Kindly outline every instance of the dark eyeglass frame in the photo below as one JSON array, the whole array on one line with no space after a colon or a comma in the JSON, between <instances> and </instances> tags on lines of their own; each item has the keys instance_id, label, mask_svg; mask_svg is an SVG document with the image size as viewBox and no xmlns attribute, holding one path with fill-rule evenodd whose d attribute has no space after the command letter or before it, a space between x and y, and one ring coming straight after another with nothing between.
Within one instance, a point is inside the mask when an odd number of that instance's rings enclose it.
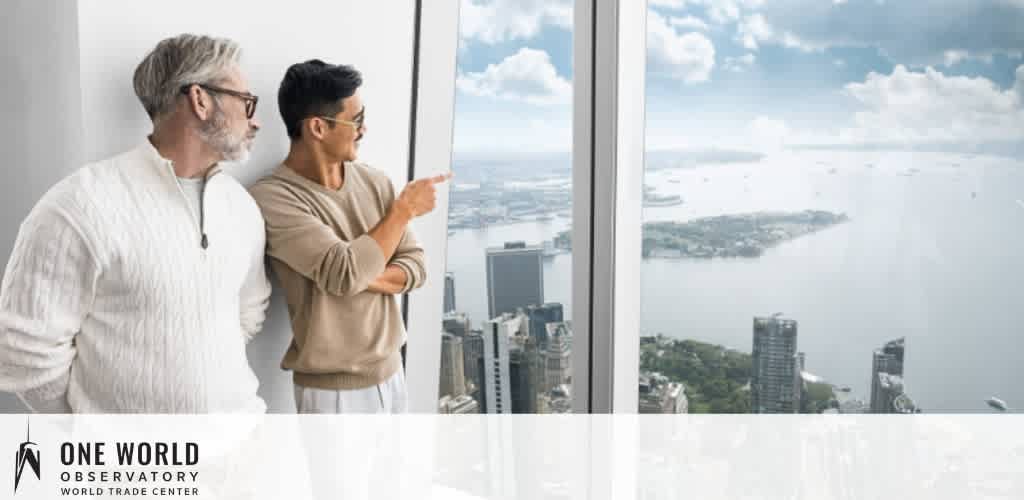
<instances>
[{"instance_id":1,"label":"dark eyeglass frame","mask_svg":"<svg viewBox=\"0 0 1024 500\"><path fill-rule=\"evenodd\" d=\"M248 92L242 92L206 84L196 83L181 86L180 90L182 94L188 94L191 87L194 85L204 89L210 92L226 94L243 100L245 103L245 110L247 119L252 119L255 113L259 97Z\"/></svg>"}]
</instances>

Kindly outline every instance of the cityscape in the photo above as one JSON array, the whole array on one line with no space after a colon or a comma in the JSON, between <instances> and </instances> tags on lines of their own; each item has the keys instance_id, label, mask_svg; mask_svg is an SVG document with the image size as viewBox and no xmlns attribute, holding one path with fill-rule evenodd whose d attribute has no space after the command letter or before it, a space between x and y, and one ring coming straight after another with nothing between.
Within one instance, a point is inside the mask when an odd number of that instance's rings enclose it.
<instances>
[{"instance_id":1,"label":"cityscape","mask_svg":"<svg viewBox=\"0 0 1024 500\"><path fill-rule=\"evenodd\" d=\"M488 317L475 328L470 317L456 307L456 275L445 274L440 379L438 413L451 414L479 413L552 414L571 412L572 383L571 374L572 324L565 318L563 304L544 301L543 246L514 241L486 249L486 271ZM798 347L798 322L778 314L753 318L751 354L691 340L672 339L661 335L640 337L641 357L638 387L640 413L870 413L909 414L921 412L904 388L905 337L891 340L873 352L870 367L871 392L867 401L852 397L848 386L834 384L808 371L806 355Z\"/></svg>"},{"instance_id":2,"label":"cityscape","mask_svg":"<svg viewBox=\"0 0 1024 500\"><path fill-rule=\"evenodd\" d=\"M647 5L643 163L629 166L643 171L639 295L640 412L737 413L938 413L1013 412L1024 394L1020 384L1019 321L1016 316L1024 238L1013 230L1022 218L1024 63L1018 32L1020 6L988 1L958 2L923 17L914 2L716 2L652 1ZM469 2L460 26L452 169L458 173L449 197L447 267L451 299L445 303L445 347L440 405L451 412L554 412L571 399L572 378L548 373L572 347L572 204L574 187L571 154L574 126L573 15L570 3ZM565 342L551 346L535 310L560 308ZM481 29L485 17L503 29Z\"/></svg>"}]
</instances>

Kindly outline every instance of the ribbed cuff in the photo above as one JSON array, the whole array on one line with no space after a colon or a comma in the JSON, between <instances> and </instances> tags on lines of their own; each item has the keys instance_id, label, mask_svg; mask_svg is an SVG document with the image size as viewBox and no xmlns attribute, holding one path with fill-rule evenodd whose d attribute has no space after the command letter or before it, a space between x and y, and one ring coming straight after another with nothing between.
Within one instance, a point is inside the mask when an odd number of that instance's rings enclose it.
<instances>
[{"instance_id":1,"label":"ribbed cuff","mask_svg":"<svg viewBox=\"0 0 1024 500\"><path fill-rule=\"evenodd\" d=\"M326 374L310 374L293 371L293 383L299 386L329 390L346 390L367 388L382 383L396 373L401 367L401 356L400 351L396 351L393 355L379 363L361 369L359 373L342 372Z\"/></svg>"},{"instance_id":2,"label":"ribbed cuff","mask_svg":"<svg viewBox=\"0 0 1024 500\"><path fill-rule=\"evenodd\" d=\"M365 290L371 282L382 274L387 264L382 250L376 240L367 233L356 238L351 242L349 248L354 258L353 264L358 268L359 281L360 287L359 291Z\"/></svg>"}]
</instances>

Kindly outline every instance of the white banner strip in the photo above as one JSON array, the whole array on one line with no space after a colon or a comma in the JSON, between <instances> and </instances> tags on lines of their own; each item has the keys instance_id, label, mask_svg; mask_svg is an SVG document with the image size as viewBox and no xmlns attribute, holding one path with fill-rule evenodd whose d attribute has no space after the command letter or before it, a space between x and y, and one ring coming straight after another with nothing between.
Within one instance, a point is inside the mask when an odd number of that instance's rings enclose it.
<instances>
[{"instance_id":1,"label":"white banner strip","mask_svg":"<svg viewBox=\"0 0 1024 500\"><path fill-rule=\"evenodd\" d=\"M292 499L318 498L513 499L564 498L712 499L797 498L822 499L1024 499L1024 416L935 415L894 416L846 415L790 416L601 415L503 416L464 415L342 416L291 415L227 416L77 416L1 415L0 424L0 498L137 498L154 497Z\"/></svg>"}]
</instances>

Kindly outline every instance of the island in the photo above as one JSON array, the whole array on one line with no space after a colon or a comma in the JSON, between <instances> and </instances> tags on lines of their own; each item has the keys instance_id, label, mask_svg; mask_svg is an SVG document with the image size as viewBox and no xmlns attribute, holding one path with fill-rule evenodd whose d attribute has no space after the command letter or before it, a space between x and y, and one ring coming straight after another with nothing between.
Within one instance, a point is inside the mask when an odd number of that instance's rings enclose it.
<instances>
[{"instance_id":1,"label":"island","mask_svg":"<svg viewBox=\"0 0 1024 500\"><path fill-rule=\"evenodd\" d=\"M684 222L648 222L643 225L642 254L644 258L677 258L758 257L767 249L785 241L822 230L849 220L848 215L816 210L805 210L796 213L774 212L763 212L706 217ZM555 236L553 243L556 248L571 250L570 231L562 231Z\"/></svg>"}]
</instances>

